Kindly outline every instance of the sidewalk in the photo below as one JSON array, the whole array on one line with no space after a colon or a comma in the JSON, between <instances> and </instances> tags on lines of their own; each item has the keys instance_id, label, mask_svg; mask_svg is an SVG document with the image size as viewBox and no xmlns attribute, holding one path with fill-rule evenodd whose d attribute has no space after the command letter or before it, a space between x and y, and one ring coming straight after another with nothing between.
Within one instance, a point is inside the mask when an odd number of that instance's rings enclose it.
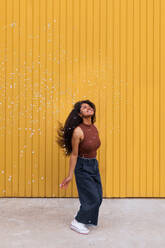
<instances>
[{"instance_id":1,"label":"sidewalk","mask_svg":"<svg viewBox=\"0 0 165 248\"><path fill-rule=\"evenodd\" d=\"M0 228L1 248L75 248L89 248L87 247L104 248L165 248L165 236L164 232L165 228L165 199L137 198L119 198L103 199L99 214L99 222L97 227L90 227L90 231L88 235L80 234L70 229L70 223L78 210L80 205L78 198L0 198Z\"/></svg>"}]
</instances>

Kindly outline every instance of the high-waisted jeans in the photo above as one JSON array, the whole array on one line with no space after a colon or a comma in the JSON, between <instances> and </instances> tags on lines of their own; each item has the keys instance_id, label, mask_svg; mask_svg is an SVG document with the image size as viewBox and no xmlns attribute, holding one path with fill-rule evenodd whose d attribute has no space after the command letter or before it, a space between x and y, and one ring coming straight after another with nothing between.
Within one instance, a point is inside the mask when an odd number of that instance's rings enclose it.
<instances>
[{"instance_id":1,"label":"high-waisted jeans","mask_svg":"<svg viewBox=\"0 0 165 248\"><path fill-rule=\"evenodd\" d=\"M98 223L99 208L102 202L102 186L99 169L98 164L98 160L95 158L89 158L79 157L78 155L77 161L74 172L75 176L78 193L79 194L80 208L75 218L78 221L85 224L92 224L97 225Z\"/></svg>"}]
</instances>

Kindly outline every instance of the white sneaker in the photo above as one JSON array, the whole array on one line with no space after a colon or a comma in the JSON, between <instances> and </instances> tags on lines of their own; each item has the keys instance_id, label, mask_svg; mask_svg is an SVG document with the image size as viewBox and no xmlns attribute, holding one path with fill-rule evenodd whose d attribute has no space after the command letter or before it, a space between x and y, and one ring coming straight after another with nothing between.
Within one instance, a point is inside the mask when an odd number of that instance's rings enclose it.
<instances>
[{"instance_id":1,"label":"white sneaker","mask_svg":"<svg viewBox=\"0 0 165 248\"><path fill-rule=\"evenodd\" d=\"M94 227L98 227L96 225L88 223L89 224L85 224L85 225ZM73 216L75 217L73 218L75 218L77 214Z\"/></svg>"},{"instance_id":2,"label":"white sneaker","mask_svg":"<svg viewBox=\"0 0 165 248\"><path fill-rule=\"evenodd\" d=\"M82 234L88 234L89 233L89 229L86 227L84 223L82 223L78 222L75 218L71 223L70 227L71 229L76 231Z\"/></svg>"},{"instance_id":3,"label":"white sneaker","mask_svg":"<svg viewBox=\"0 0 165 248\"><path fill-rule=\"evenodd\" d=\"M96 225L88 223L89 224L85 224L88 226L97 227ZM73 216L75 217L73 218L75 218L77 214Z\"/></svg>"}]
</instances>

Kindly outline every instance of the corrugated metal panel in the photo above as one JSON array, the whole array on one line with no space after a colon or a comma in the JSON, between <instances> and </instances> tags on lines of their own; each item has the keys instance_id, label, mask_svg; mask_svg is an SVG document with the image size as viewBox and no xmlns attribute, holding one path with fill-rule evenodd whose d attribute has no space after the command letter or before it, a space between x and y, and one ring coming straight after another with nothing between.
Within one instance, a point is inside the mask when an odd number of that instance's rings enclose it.
<instances>
[{"instance_id":1,"label":"corrugated metal panel","mask_svg":"<svg viewBox=\"0 0 165 248\"><path fill-rule=\"evenodd\" d=\"M69 158L65 158L55 142L57 124L57 120L64 122L72 108L72 104L81 99L89 99L96 104L96 125L99 129L102 145L98 152L98 157L103 187L103 197L165 197L165 128L165 86L164 82L165 76L165 1L161 0L71 0L3 0L1 4L0 27L0 153L1 160L0 167L0 197L78 197L77 190L74 177L66 191L59 188L61 182L68 173L69 167Z\"/></svg>"}]
</instances>

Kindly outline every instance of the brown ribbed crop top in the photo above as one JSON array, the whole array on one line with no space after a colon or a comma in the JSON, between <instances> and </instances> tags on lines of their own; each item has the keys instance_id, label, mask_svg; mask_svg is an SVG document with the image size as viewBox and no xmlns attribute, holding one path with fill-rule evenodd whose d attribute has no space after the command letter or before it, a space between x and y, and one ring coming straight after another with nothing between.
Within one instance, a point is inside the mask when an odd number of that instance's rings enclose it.
<instances>
[{"instance_id":1,"label":"brown ribbed crop top","mask_svg":"<svg viewBox=\"0 0 165 248\"><path fill-rule=\"evenodd\" d=\"M80 123L79 126L82 130L84 135L84 139L79 143L79 147L78 156L82 157L91 158L95 158L97 154L97 149L100 147L101 143L99 136L98 130L97 129L95 125L93 124L87 125L89 124Z\"/></svg>"}]
</instances>

